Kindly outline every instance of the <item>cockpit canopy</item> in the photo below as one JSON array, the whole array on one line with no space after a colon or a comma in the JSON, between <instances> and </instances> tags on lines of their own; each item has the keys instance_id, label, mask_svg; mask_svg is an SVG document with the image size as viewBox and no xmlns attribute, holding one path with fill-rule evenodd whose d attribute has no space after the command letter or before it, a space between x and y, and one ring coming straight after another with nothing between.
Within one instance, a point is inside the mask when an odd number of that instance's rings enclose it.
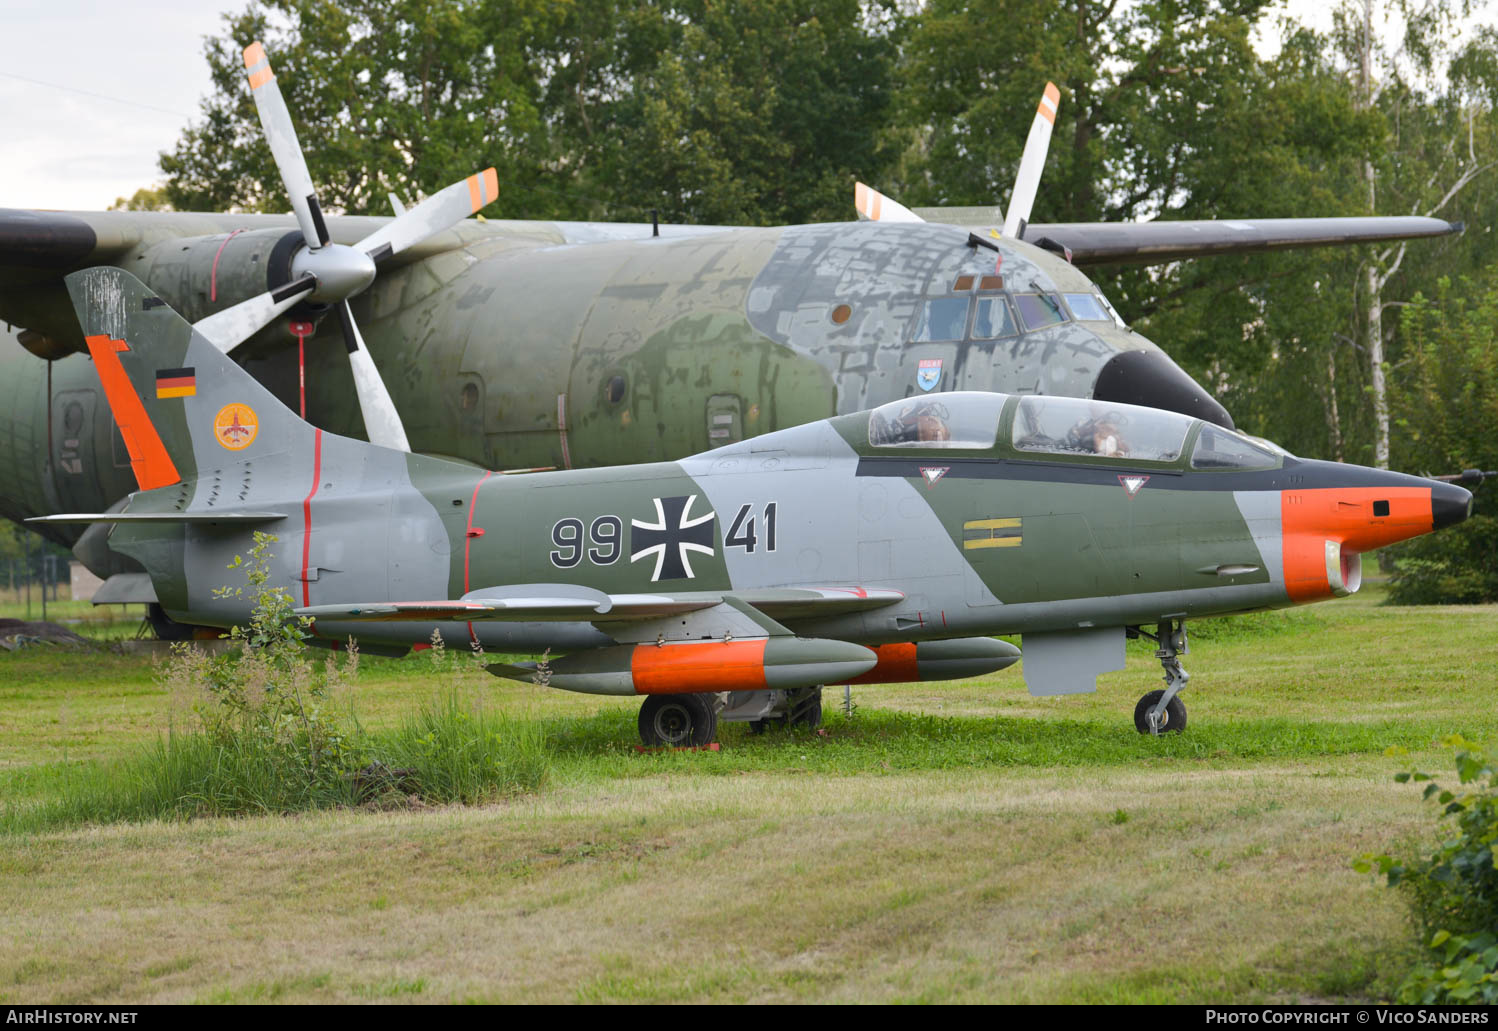
<instances>
[{"instance_id":1,"label":"cockpit canopy","mask_svg":"<svg viewBox=\"0 0 1498 1031\"><path fill-rule=\"evenodd\" d=\"M1191 446L1190 468L1204 470L1273 468L1281 458L1274 451L1241 434L1170 411L1094 400L1034 395L1018 397L982 392L950 392L895 400L871 411L868 425L869 445L878 448L989 450L1000 444L1000 427L1009 426L1003 443L1024 455L1117 459L1157 463L1178 463L1186 451L1194 427L1202 426ZM1006 422L1005 411L1013 401L1013 417Z\"/></svg>"},{"instance_id":2,"label":"cockpit canopy","mask_svg":"<svg viewBox=\"0 0 1498 1031\"><path fill-rule=\"evenodd\" d=\"M1179 459L1195 420L1177 413L1099 401L1043 396L1028 396L1020 399L1014 425L1013 444L1017 451L1132 459L1157 462L1173 462Z\"/></svg>"},{"instance_id":3,"label":"cockpit canopy","mask_svg":"<svg viewBox=\"0 0 1498 1031\"><path fill-rule=\"evenodd\" d=\"M954 392L907 398L882 405L870 414L869 443L877 447L948 448L955 449L988 449L994 446L1004 405L1008 399L1007 395L975 392Z\"/></svg>"}]
</instances>

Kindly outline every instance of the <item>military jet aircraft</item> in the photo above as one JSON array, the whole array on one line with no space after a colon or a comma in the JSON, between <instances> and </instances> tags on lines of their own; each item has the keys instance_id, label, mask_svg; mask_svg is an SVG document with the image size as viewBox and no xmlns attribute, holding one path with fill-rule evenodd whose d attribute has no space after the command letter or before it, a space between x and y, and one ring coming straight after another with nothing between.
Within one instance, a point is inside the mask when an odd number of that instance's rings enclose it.
<instances>
[{"instance_id":1,"label":"military jet aircraft","mask_svg":"<svg viewBox=\"0 0 1498 1031\"><path fill-rule=\"evenodd\" d=\"M281 400L327 430L493 468L575 468L664 460L904 397L959 389L1083 397L1167 408L1230 427L1230 415L1157 346L1129 329L1081 269L1117 261L1168 262L1197 256L1452 233L1460 228L1442 220L1401 217L1090 225L1027 225L1060 92L1050 85L1040 103L1009 209L912 211L860 184L855 194L861 222L765 228L475 221L465 217L493 200L499 187L491 169L455 184L393 218L325 217L264 47L254 43L245 52L246 75L294 211L290 217L224 214L0 212L0 318L21 330L0 364L0 514L13 519L64 509L103 510L133 489L128 450L100 395L62 279L69 271L100 264L128 269L231 353ZM44 527L107 581L98 601L155 601L140 567L73 526Z\"/></svg>"},{"instance_id":2,"label":"military jet aircraft","mask_svg":"<svg viewBox=\"0 0 1498 1031\"><path fill-rule=\"evenodd\" d=\"M219 627L245 623L247 601L221 592L226 568L258 528L278 539L270 583L290 591L318 639L402 651L434 633L507 652L543 653L540 662L493 665L495 674L564 690L644 697L639 724L646 744L705 744L721 719L815 718L821 685L973 676L1011 664L1020 653L989 635L1021 633L1025 681L1037 696L1093 690L1097 673L1123 668L1125 637L1153 624L1167 686L1139 699L1134 722L1143 733L1184 730L1186 620L1348 596L1360 587L1360 553L1467 519L1473 495L1452 484L1382 470L1301 459L1200 418L1108 401L962 391L912 397L724 446L680 461L510 476L334 435L301 420L138 279L116 268L77 271L66 278L104 394L123 435L138 489L118 513L57 514L44 522L109 525L111 547L140 561L172 618Z\"/></svg>"}]
</instances>

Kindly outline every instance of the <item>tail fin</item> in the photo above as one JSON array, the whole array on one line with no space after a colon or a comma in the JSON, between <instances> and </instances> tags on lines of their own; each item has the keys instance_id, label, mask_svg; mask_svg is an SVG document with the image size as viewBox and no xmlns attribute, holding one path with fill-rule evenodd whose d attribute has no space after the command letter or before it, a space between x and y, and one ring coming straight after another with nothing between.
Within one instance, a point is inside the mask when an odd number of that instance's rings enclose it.
<instances>
[{"instance_id":1,"label":"tail fin","mask_svg":"<svg viewBox=\"0 0 1498 1031\"><path fill-rule=\"evenodd\" d=\"M312 448L315 432L135 277L122 270L108 266L85 269L65 277L85 339L113 415L123 437L139 487L146 490L195 479L199 470L221 468L224 464Z\"/></svg>"}]
</instances>

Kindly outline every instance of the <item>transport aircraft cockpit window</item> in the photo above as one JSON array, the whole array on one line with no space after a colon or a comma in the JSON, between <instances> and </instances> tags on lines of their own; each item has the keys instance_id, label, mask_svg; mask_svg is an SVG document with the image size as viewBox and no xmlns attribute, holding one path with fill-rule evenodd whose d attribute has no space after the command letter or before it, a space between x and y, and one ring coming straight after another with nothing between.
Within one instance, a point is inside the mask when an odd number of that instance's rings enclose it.
<instances>
[{"instance_id":1,"label":"transport aircraft cockpit window","mask_svg":"<svg viewBox=\"0 0 1498 1031\"><path fill-rule=\"evenodd\" d=\"M911 342L931 342L958 341L963 338L967 320L969 296L932 298L924 303Z\"/></svg>"},{"instance_id":2,"label":"transport aircraft cockpit window","mask_svg":"<svg viewBox=\"0 0 1498 1031\"><path fill-rule=\"evenodd\" d=\"M996 439L999 417L1006 399L1004 395L973 392L954 392L935 397L908 398L887 403L870 413L869 440L873 446L966 449L986 449L992 447Z\"/></svg>"},{"instance_id":3,"label":"transport aircraft cockpit window","mask_svg":"<svg viewBox=\"0 0 1498 1031\"><path fill-rule=\"evenodd\" d=\"M1272 468L1278 464L1279 458L1271 452L1230 431L1206 423L1193 449L1191 465L1195 469L1259 469Z\"/></svg>"},{"instance_id":4,"label":"transport aircraft cockpit window","mask_svg":"<svg viewBox=\"0 0 1498 1031\"><path fill-rule=\"evenodd\" d=\"M976 303L976 311L971 338L976 340L991 339L1017 335L1019 331L1018 326L1006 299L1002 296L978 296Z\"/></svg>"},{"instance_id":5,"label":"transport aircraft cockpit window","mask_svg":"<svg viewBox=\"0 0 1498 1031\"><path fill-rule=\"evenodd\" d=\"M1193 421L1188 417L1155 409L1070 398L1031 396L1021 399L1014 424L1014 443L1017 450L1043 453L1170 462L1178 459Z\"/></svg>"},{"instance_id":6,"label":"transport aircraft cockpit window","mask_svg":"<svg viewBox=\"0 0 1498 1031\"><path fill-rule=\"evenodd\" d=\"M1099 296L1089 293L1066 293L1064 297L1074 317L1080 321L1099 321L1108 322L1113 321L1103 305Z\"/></svg>"},{"instance_id":7,"label":"transport aircraft cockpit window","mask_svg":"<svg viewBox=\"0 0 1498 1031\"><path fill-rule=\"evenodd\" d=\"M1068 316L1062 308L1058 296L1051 294L1015 294L1014 298L1026 329L1033 330L1068 321Z\"/></svg>"}]
</instances>

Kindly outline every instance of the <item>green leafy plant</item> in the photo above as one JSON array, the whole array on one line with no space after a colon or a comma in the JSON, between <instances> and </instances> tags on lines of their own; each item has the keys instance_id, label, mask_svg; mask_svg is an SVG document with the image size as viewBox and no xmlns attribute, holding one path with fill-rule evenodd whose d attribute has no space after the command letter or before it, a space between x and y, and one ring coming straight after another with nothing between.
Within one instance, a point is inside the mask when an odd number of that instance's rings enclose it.
<instances>
[{"instance_id":1,"label":"green leafy plant","mask_svg":"<svg viewBox=\"0 0 1498 1031\"><path fill-rule=\"evenodd\" d=\"M269 585L269 564L276 537L256 531L248 561L237 555L229 569L245 569L246 587L218 589L219 597L249 593L253 604L248 625L232 627L229 636L236 646L212 658L186 644L176 646L162 676L174 696L187 693L202 730L216 743L227 746L252 742L286 775L320 787L340 783L362 760L358 729L346 704L339 700L358 672L358 646L351 638L343 664L331 657L320 666L309 659L304 643L309 636L310 620L294 615L294 601L284 589Z\"/></svg>"},{"instance_id":2,"label":"green leafy plant","mask_svg":"<svg viewBox=\"0 0 1498 1031\"><path fill-rule=\"evenodd\" d=\"M1425 782L1424 797L1440 805L1443 824L1454 819L1457 832L1428 855L1402 861L1386 854L1363 856L1353 865L1362 872L1376 872L1408 896L1425 955L1399 989L1398 1000L1409 1003L1498 1003L1498 872L1495 868L1495 846L1498 842L1498 760L1486 749L1455 734L1442 743L1455 750L1459 790L1442 787L1431 775L1411 769L1395 776L1399 782Z\"/></svg>"},{"instance_id":3,"label":"green leafy plant","mask_svg":"<svg viewBox=\"0 0 1498 1031\"><path fill-rule=\"evenodd\" d=\"M1498 600L1498 517L1475 515L1465 522L1432 535L1405 542L1394 549L1395 568L1386 603L1401 605L1430 604L1479 604Z\"/></svg>"}]
</instances>

